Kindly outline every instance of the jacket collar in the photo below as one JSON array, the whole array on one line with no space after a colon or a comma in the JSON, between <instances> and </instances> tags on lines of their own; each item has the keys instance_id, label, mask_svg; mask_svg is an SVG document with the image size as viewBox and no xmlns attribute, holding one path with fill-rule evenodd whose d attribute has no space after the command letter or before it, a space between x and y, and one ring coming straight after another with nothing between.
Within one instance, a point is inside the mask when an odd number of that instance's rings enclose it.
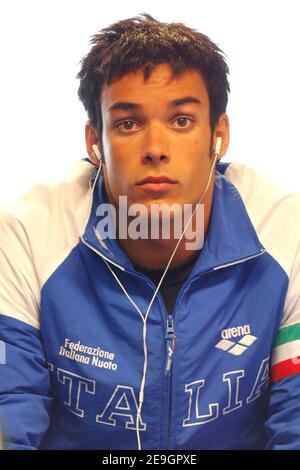
<instances>
[{"instance_id":1,"label":"jacket collar","mask_svg":"<svg viewBox=\"0 0 300 470\"><path fill-rule=\"evenodd\" d=\"M202 248L193 269L192 274L198 274L241 262L261 254L265 251L263 246L260 242L239 193L233 184L223 174L228 164L218 163L216 169L212 207L209 229ZM97 210L100 204L109 203L104 183L103 176L95 173L90 183L93 187L90 215L84 233L81 238L84 243L102 256L122 269L134 270L133 264L121 248L118 242L112 237L101 239L97 226L101 219ZM107 212L103 216L107 217Z\"/></svg>"}]
</instances>

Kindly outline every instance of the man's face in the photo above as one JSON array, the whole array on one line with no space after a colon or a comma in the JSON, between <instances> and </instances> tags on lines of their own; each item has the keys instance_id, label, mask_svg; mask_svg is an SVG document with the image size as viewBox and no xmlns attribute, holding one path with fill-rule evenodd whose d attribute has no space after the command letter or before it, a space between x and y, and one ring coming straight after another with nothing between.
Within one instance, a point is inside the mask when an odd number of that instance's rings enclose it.
<instances>
[{"instance_id":1,"label":"man's face","mask_svg":"<svg viewBox=\"0 0 300 470\"><path fill-rule=\"evenodd\" d=\"M151 203L184 204L198 202L206 186L212 163L210 156L211 133L209 115L209 98L203 78L197 70L190 70L172 79L172 70L169 65L163 64L155 67L149 79L145 82L142 69L124 76L103 89L101 99L103 126L102 142L105 161L104 172L105 184L110 202L118 205L118 196L128 196L128 206L134 203L141 203L150 208ZM168 177L172 182L164 182L160 179L143 183L144 179L150 177Z\"/></svg>"}]
</instances>

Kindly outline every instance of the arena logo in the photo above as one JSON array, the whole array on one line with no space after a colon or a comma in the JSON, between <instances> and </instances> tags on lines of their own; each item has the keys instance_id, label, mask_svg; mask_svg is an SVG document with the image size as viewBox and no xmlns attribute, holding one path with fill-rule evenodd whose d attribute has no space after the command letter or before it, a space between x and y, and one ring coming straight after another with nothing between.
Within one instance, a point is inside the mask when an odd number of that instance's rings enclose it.
<instances>
[{"instance_id":1,"label":"arena logo","mask_svg":"<svg viewBox=\"0 0 300 470\"><path fill-rule=\"evenodd\" d=\"M142 239L148 239L155 240L162 239L166 240L183 238L185 241L185 248L188 250L196 250L202 248L204 241L204 204L184 204L174 203L170 205L166 203L157 204L153 202L149 207L140 203L136 203L128 206L127 200L127 196L120 196L118 203L118 210L110 203L100 204L97 208L96 215L101 218L96 227L97 236L102 240L108 239L125 239L129 238L133 240Z\"/></svg>"}]
</instances>

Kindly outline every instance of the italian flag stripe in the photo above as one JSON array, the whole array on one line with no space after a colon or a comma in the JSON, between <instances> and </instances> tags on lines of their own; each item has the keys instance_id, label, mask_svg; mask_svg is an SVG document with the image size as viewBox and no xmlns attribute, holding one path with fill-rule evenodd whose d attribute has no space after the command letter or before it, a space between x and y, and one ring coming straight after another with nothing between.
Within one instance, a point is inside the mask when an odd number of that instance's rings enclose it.
<instances>
[{"instance_id":1,"label":"italian flag stripe","mask_svg":"<svg viewBox=\"0 0 300 470\"><path fill-rule=\"evenodd\" d=\"M289 376L291 376L295 374L300 373L300 358L299 356L294 358L286 360L272 366L271 373L271 378L272 382L278 381Z\"/></svg>"},{"instance_id":2,"label":"italian flag stripe","mask_svg":"<svg viewBox=\"0 0 300 470\"><path fill-rule=\"evenodd\" d=\"M275 347L288 342L295 340L300 339L300 323L295 323L297 324L289 325L291 326L281 328L278 333L275 344Z\"/></svg>"},{"instance_id":3,"label":"italian flag stripe","mask_svg":"<svg viewBox=\"0 0 300 470\"><path fill-rule=\"evenodd\" d=\"M274 348L272 356L272 365L274 365L280 362L282 362L291 358L297 357L300 353L300 340L296 340L282 345Z\"/></svg>"},{"instance_id":4,"label":"italian flag stripe","mask_svg":"<svg viewBox=\"0 0 300 470\"><path fill-rule=\"evenodd\" d=\"M300 322L281 329L279 331L276 339L272 357L272 367L271 371L272 381L277 381L289 376L300 373Z\"/></svg>"}]
</instances>

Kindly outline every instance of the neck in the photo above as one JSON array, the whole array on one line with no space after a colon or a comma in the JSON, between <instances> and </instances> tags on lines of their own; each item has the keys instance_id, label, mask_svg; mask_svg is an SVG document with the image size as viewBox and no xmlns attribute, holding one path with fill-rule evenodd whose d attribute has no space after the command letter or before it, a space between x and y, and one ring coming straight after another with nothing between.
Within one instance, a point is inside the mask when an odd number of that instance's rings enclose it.
<instances>
[{"instance_id":1,"label":"neck","mask_svg":"<svg viewBox=\"0 0 300 470\"><path fill-rule=\"evenodd\" d=\"M125 239L117 238L122 249L133 263L139 266L150 269L164 269L169 261L178 242L179 238L161 239L163 238L155 239L151 238L145 239L140 238L135 240L128 237ZM196 243L191 238L187 239L185 236L181 239L169 268L175 268L187 264L198 257L208 231L211 213L213 190L213 181L203 201L204 209L204 219L200 220L203 224L203 235L200 243ZM199 219L195 213L191 221L192 233L198 234ZM172 230L169 231L172 235ZM118 234L118 226L117 231Z\"/></svg>"}]
</instances>

